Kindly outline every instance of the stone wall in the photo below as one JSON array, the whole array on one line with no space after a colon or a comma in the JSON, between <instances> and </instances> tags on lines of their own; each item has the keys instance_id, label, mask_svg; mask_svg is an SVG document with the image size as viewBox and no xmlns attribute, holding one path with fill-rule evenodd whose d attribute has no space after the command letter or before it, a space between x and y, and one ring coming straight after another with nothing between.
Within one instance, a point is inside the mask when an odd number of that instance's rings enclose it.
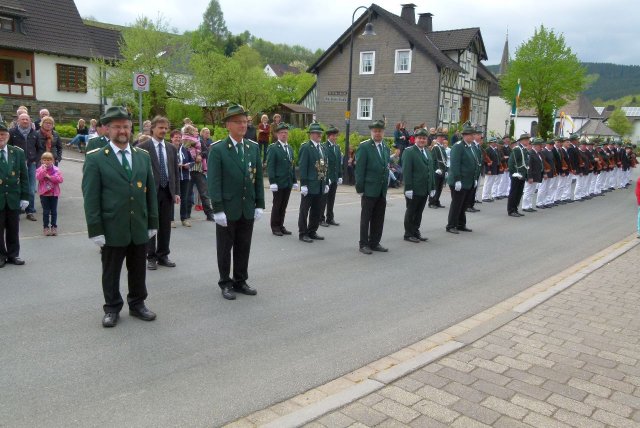
<instances>
[{"instance_id":1,"label":"stone wall","mask_svg":"<svg viewBox=\"0 0 640 428\"><path fill-rule=\"evenodd\" d=\"M0 114L6 123L9 124L14 119L17 108L22 105L27 107L32 120L36 120L39 116L39 110L46 107L56 122L57 123L75 123L81 118L85 119L88 123L91 118L98 118L101 114L101 106L97 104L71 103L61 102L39 101L35 99L31 99L10 97L3 97L4 102L0 107Z\"/></svg>"}]
</instances>

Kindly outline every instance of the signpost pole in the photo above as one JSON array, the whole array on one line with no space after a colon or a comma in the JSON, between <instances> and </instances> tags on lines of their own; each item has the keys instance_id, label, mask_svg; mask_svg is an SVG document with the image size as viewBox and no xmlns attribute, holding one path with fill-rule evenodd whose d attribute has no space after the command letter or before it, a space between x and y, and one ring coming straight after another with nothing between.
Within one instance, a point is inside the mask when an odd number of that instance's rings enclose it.
<instances>
[{"instance_id":1,"label":"signpost pole","mask_svg":"<svg viewBox=\"0 0 640 428\"><path fill-rule=\"evenodd\" d=\"M142 112L142 90L138 90L139 98L139 132L141 133L143 129Z\"/></svg>"}]
</instances>

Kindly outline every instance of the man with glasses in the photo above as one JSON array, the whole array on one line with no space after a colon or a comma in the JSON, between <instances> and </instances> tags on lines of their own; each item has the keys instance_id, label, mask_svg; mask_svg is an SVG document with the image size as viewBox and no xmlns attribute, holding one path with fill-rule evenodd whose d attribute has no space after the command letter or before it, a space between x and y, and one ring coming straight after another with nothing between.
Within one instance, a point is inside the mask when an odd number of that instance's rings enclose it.
<instances>
[{"instance_id":1,"label":"man with glasses","mask_svg":"<svg viewBox=\"0 0 640 428\"><path fill-rule=\"evenodd\" d=\"M114 327L118 321L123 302L119 289L120 272L125 258L128 272L128 291L127 298L130 315L146 321L153 321L157 315L149 310L144 303L147 297L145 264L146 258L146 243L156 234L158 227L157 197L150 158L147 152L129 145L132 127L127 111L121 107L110 107L100 121L108 126L109 143L102 148L87 153L82 181L85 214L89 238L102 249L102 284L105 301L102 327Z\"/></svg>"}]
</instances>

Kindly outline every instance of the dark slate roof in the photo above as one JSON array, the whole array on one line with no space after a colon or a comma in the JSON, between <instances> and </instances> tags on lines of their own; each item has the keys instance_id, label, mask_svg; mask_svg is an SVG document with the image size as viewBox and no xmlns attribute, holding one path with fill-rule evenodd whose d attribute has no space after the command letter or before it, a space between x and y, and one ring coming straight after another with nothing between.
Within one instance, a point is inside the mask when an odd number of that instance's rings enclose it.
<instances>
[{"instance_id":1,"label":"dark slate roof","mask_svg":"<svg viewBox=\"0 0 640 428\"><path fill-rule=\"evenodd\" d=\"M445 51L456 51L468 49L473 42L477 40L479 44L478 48L479 60L487 60L486 50L483 43L479 28L477 26L472 28L438 31L428 33L427 35L440 50Z\"/></svg>"},{"instance_id":2,"label":"dark slate roof","mask_svg":"<svg viewBox=\"0 0 640 428\"><path fill-rule=\"evenodd\" d=\"M2 4L0 4L0 14L13 17L22 17L28 15L26 10L24 9L19 0L3 0Z\"/></svg>"},{"instance_id":3,"label":"dark slate roof","mask_svg":"<svg viewBox=\"0 0 640 428\"><path fill-rule=\"evenodd\" d=\"M313 114L314 112L303 105L290 103L281 103L279 104L294 113L296 113Z\"/></svg>"},{"instance_id":4,"label":"dark slate roof","mask_svg":"<svg viewBox=\"0 0 640 428\"><path fill-rule=\"evenodd\" d=\"M120 31L113 29L89 25L86 25L86 28L95 48L94 55L109 59L118 59L122 58L119 47L122 38Z\"/></svg>"},{"instance_id":5,"label":"dark slate roof","mask_svg":"<svg viewBox=\"0 0 640 428\"><path fill-rule=\"evenodd\" d=\"M607 137L607 136L620 137L617 133L607 126L600 120L596 119L590 119L576 132L581 135L592 136L596 136Z\"/></svg>"},{"instance_id":6,"label":"dark slate roof","mask_svg":"<svg viewBox=\"0 0 640 428\"><path fill-rule=\"evenodd\" d=\"M277 76L280 77L286 73L298 74L301 72L300 71L297 67L293 67L286 64L268 64Z\"/></svg>"},{"instance_id":7,"label":"dark slate roof","mask_svg":"<svg viewBox=\"0 0 640 428\"><path fill-rule=\"evenodd\" d=\"M483 79L495 84L499 83L497 79L493 74L485 65L480 62L479 61L478 72L478 76Z\"/></svg>"}]
</instances>

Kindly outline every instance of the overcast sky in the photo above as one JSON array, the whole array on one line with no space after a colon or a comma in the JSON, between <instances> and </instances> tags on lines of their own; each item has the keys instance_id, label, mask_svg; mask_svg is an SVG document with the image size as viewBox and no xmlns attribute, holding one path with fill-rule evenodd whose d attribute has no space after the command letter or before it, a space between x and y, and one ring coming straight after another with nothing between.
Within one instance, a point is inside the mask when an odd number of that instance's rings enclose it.
<instances>
[{"instance_id":1,"label":"overcast sky","mask_svg":"<svg viewBox=\"0 0 640 428\"><path fill-rule=\"evenodd\" d=\"M566 42L582 62L605 62L640 66L640 8L636 0L611 0L607 1L579 0L487 0L481 1L463 0L413 1L417 4L416 13L434 13L433 24L435 31L473 27L480 27L489 59L485 64L497 64L500 60L507 30L509 34L510 53L512 57L516 48L533 35L534 28L542 24L564 34ZM353 12L359 5L371 5L360 1L338 0L219 0L228 29L235 35L247 30L253 35L275 43L299 44L312 50L328 48L350 25ZM82 17L94 17L99 21L122 25L132 24L140 15L155 18L160 14L180 33L197 28L210 0L74 0ZM412 0L377 0L376 4L395 14L400 15L401 5Z\"/></svg>"}]
</instances>

